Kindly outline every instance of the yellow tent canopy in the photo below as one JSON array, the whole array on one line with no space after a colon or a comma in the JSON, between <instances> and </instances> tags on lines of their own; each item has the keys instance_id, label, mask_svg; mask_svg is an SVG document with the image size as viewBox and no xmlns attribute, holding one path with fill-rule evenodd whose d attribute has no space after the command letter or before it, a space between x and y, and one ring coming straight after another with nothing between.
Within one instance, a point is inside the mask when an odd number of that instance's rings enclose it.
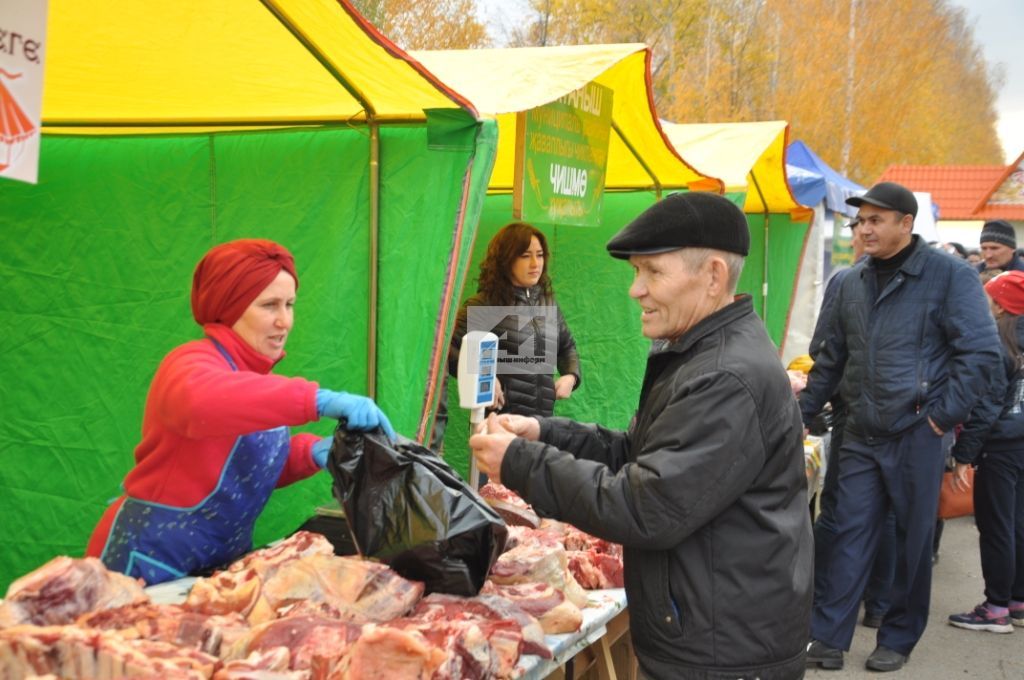
<instances>
[{"instance_id":1,"label":"yellow tent canopy","mask_svg":"<svg viewBox=\"0 0 1024 680\"><path fill-rule=\"evenodd\" d=\"M513 185L516 114L552 101L593 81L613 89L612 127L605 187L610 190L636 190L691 189L722 191L722 182L697 171L680 156L665 137L654 110L650 81L650 49L642 44L599 45L432 51L416 51L409 53L442 81L464 96L482 114L497 117L499 128L498 152L489 187L492 192L510 191Z\"/></svg>"},{"instance_id":2,"label":"yellow tent canopy","mask_svg":"<svg viewBox=\"0 0 1024 680\"><path fill-rule=\"evenodd\" d=\"M706 124L678 124L661 122L666 134L679 153L699 169L723 180L727 191L746 191L744 210L748 213L789 213L793 220L804 221L810 218L812 211L796 202L790 190L785 170L785 151L788 133L788 123L784 121L766 121L762 122Z\"/></svg>"},{"instance_id":3,"label":"yellow tent canopy","mask_svg":"<svg viewBox=\"0 0 1024 680\"><path fill-rule=\"evenodd\" d=\"M166 128L193 126L281 126L347 122L425 120L424 108L463 108L476 115L472 106L425 71L363 19L347 0L106 0L102 2L50 0L43 108L44 125L53 128L144 126Z\"/></svg>"}]
</instances>

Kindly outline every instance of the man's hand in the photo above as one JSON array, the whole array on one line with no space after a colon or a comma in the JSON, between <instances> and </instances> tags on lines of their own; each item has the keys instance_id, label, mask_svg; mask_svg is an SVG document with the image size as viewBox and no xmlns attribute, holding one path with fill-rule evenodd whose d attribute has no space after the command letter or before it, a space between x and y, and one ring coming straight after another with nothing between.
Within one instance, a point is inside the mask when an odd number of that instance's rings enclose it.
<instances>
[{"instance_id":1,"label":"man's hand","mask_svg":"<svg viewBox=\"0 0 1024 680\"><path fill-rule=\"evenodd\" d=\"M928 422L933 431L940 437L944 435L944 431L938 427L934 421L928 416Z\"/></svg>"},{"instance_id":2,"label":"man's hand","mask_svg":"<svg viewBox=\"0 0 1024 680\"><path fill-rule=\"evenodd\" d=\"M971 466L968 464L957 462L954 469L954 473L951 480L952 488L956 491L961 493L970 490L971 486L968 477L968 470Z\"/></svg>"},{"instance_id":3,"label":"man's hand","mask_svg":"<svg viewBox=\"0 0 1024 680\"><path fill-rule=\"evenodd\" d=\"M510 432L519 437L532 441L538 441L540 433L540 425L537 418L511 414L503 414L497 417L497 422L501 428Z\"/></svg>"},{"instance_id":4,"label":"man's hand","mask_svg":"<svg viewBox=\"0 0 1024 680\"><path fill-rule=\"evenodd\" d=\"M500 477L501 466L509 444L516 438L515 434L502 426L499 422L498 417L493 413L488 416L486 423L486 433L474 434L469 441L470 447L477 464L478 469L496 483L502 483Z\"/></svg>"},{"instance_id":5,"label":"man's hand","mask_svg":"<svg viewBox=\"0 0 1024 680\"><path fill-rule=\"evenodd\" d=\"M557 400L566 399L570 397L576 384L576 379L574 375L570 374L561 376L555 381L555 396Z\"/></svg>"}]
</instances>

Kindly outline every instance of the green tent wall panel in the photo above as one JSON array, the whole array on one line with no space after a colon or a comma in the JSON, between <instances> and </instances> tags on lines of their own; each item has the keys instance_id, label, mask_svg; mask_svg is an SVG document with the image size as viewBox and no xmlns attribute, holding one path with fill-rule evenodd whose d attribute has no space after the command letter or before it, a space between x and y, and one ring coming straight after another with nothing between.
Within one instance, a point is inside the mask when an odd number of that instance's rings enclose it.
<instances>
[{"instance_id":1,"label":"green tent wall panel","mask_svg":"<svg viewBox=\"0 0 1024 680\"><path fill-rule=\"evenodd\" d=\"M1 340L0 422L0 522L6 529L0 540L0 593L14 579L58 554L81 556L91 530L131 465L149 382L161 358L175 345L202 335L190 317L189 292L194 264L211 245L239 237L272 238L294 252L301 282L288 354L276 372L310 378L336 390L366 391L369 230L368 136L365 129L341 127L158 136L46 136L38 186L0 182L0 225L5 253L0 262L1 306L11 325ZM400 432L412 435L421 419L436 333L448 336L457 299L444 288L465 277L465 259L480 210L480 200L467 201L467 193L483 193L493 159L494 123L466 126L461 143L442 150L428 149L426 125L381 127L379 361L377 375L379 400ZM288 533L331 497L329 476L320 475L275 493L257 526L257 545ZM329 435L333 422L325 421L301 429Z\"/></svg>"}]
</instances>

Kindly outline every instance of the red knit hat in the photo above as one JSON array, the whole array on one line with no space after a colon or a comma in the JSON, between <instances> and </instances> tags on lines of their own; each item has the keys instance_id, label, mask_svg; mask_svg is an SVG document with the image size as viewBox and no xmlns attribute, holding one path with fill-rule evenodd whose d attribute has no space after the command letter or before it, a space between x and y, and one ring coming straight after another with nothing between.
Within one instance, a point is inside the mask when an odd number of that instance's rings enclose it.
<instances>
[{"instance_id":1,"label":"red knit hat","mask_svg":"<svg viewBox=\"0 0 1024 680\"><path fill-rule=\"evenodd\" d=\"M987 294L1006 311L1015 315L1024 315L1024 271L1013 270L1002 273L987 282L984 287Z\"/></svg>"},{"instance_id":2,"label":"red knit hat","mask_svg":"<svg viewBox=\"0 0 1024 680\"><path fill-rule=\"evenodd\" d=\"M246 309L277 276L281 270L287 271L295 280L297 290L299 284L292 255L287 249L272 241L260 239L240 239L215 246L206 253L195 269L191 297L192 312L197 324L220 323L230 327L242 316Z\"/></svg>"}]
</instances>

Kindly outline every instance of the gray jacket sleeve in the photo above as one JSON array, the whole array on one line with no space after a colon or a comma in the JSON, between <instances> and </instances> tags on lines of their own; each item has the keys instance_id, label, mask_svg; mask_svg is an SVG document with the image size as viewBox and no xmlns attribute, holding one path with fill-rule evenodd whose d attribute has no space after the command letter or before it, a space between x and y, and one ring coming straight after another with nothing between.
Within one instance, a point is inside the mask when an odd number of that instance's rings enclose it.
<instances>
[{"instance_id":1,"label":"gray jacket sleeve","mask_svg":"<svg viewBox=\"0 0 1024 680\"><path fill-rule=\"evenodd\" d=\"M525 498L540 514L562 520L608 540L647 549L666 549L677 544L718 515L748 488L765 463L766 451L754 399L745 384L733 374L719 372L705 375L686 389L679 389L648 429L637 459L614 470L597 456L587 459L550 444L517 440L509 447L501 469L502 482ZM605 440L597 429L587 436L576 429L548 439L565 444L579 441L582 454L612 450L626 442L613 438Z\"/></svg>"}]
</instances>

